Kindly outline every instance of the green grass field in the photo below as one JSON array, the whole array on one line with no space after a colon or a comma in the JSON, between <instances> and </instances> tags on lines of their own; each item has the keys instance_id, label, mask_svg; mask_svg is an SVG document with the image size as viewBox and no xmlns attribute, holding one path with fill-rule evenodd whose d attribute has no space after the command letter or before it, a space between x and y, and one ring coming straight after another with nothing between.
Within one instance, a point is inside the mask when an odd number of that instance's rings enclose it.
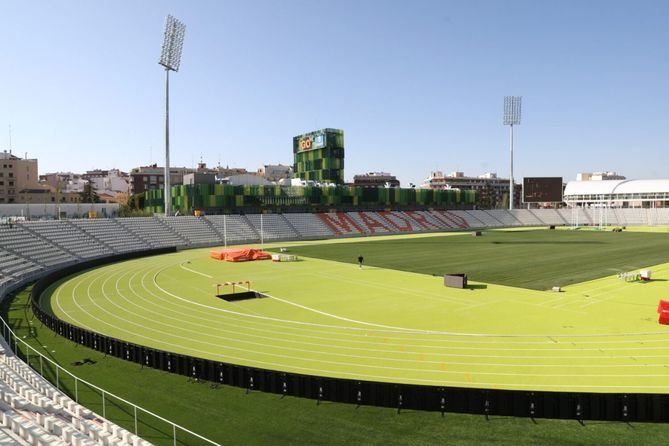
<instances>
[{"instance_id":1,"label":"green grass field","mask_svg":"<svg viewBox=\"0 0 669 446\"><path fill-rule=\"evenodd\" d=\"M105 334L147 346L210 359L275 370L356 379L419 384L535 390L566 390L612 392L669 392L669 372L666 359L669 353L668 329L657 324L657 299L666 296L669 265L665 264L669 237L663 234L649 234L537 230L531 231L490 231L478 239L464 234L318 243L284 245L302 257L297 263L252 262L233 264L212 260L204 249L124 262L86 271L57 284L43 296L42 305L64 320ZM216 283L247 280L268 298L230 303L215 297ZM439 272L467 272L478 281L466 290L444 289ZM614 273L653 265L654 282L628 283L618 280ZM600 277L569 286L561 293L546 292L540 288ZM359 253L367 258L362 270L352 263Z\"/></svg>"},{"instance_id":2,"label":"green grass field","mask_svg":"<svg viewBox=\"0 0 669 446\"><path fill-rule=\"evenodd\" d=\"M299 255L343 262L354 263L359 255L363 255L367 265L390 269L440 275L447 273L466 272L471 280L541 290L549 289L554 286L564 286L606 276L619 271L629 271L652 265L669 262L669 238L664 234L655 234L631 232L614 233L603 231L573 231L515 230L511 231L486 231L483 236L475 238L465 234L417 238L398 238L384 240L322 245L312 244L292 248L292 252Z\"/></svg>"}]
</instances>

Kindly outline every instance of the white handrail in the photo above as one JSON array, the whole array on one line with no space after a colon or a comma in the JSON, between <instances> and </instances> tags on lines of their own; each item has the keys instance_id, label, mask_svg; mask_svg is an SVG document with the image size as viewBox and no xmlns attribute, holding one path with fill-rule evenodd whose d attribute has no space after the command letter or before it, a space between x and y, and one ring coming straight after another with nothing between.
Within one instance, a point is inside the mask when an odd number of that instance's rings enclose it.
<instances>
[{"instance_id":1,"label":"white handrail","mask_svg":"<svg viewBox=\"0 0 669 446\"><path fill-rule=\"evenodd\" d=\"M177 429L193 436L214 446L221 446L221 444L207 438L150 411L104 389L96 385L78 377L48 357L38 351L26 342L18 337L4 319L0 317L3 327L3 335L11 351L17 354L12 347L11 337L14 336L14 348L17 348L17 342L21 342L26 348L31 350L41 358L41 361L45 360L55 366L57 371L61 371L74 378L77 387L79 382L99 391L102 395L103 407L103 412L105 408L105 395L110 396L134 408L136 436L137 434L137 410L141 411L151 416L172 426L174 446L177 442L176 435ZM43 375L42 370L38 371L28 364L34 371L39 373L43 378L49 380ZM58 391L60 390L57 384Z\"/></svg>"}]
</instances>

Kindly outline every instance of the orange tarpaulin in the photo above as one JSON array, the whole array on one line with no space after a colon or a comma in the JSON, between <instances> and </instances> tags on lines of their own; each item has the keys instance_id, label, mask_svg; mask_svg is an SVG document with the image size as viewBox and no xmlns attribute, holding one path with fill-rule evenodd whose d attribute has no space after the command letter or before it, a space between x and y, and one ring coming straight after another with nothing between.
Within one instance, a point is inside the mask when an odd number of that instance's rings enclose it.
<instances>
[{"instance_id":1,"label":"orange tarpaulin","mask_svg":"<svg viewBox=\"0 0 669 446\"><path fill-rule=\"evenodd\" d=\"M210 257L219 260L234 262L257 260L264 260L271 259L271 254L262 250L250 248L245 248L243 249L232 249L214 250L210 251Z\"/></svg>"}]
</instances>

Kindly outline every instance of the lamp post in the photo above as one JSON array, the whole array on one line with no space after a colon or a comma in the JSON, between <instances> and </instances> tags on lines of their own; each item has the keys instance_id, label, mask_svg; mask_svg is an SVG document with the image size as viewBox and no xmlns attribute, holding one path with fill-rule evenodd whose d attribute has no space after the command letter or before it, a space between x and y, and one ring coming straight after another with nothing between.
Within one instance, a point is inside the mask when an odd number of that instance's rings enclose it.
<instances>
[{"instance_id":1,"label":"lamp post","mask_svg":"<svg viewBox=\"0 0 669 446\"><path fill-rule=\"evenodd\" d=\"M503 121L504 125L508 125L510 128L510 176L509 209L513 209L514 189L513 164L513 125L519 125L521 121L521 108L522 96L505 96L504 101L504 110Z\"/></svg>"},{"instance_id":2,"label":"lamp post","mask_svg":"<svg viewBox=\"0 0 669 446\"><path fill-rule=\"evenodd\" d=\"M165 163L164 186L164 197L165 203L164 208L166 216L171 214L170 179L169 144L169 72L172 71L178 72L180 64L185 28L184 24L169 14L166 19L163 44L159 64L165 68L166 77L165 80Z\"/></svg>"}]
</instances>

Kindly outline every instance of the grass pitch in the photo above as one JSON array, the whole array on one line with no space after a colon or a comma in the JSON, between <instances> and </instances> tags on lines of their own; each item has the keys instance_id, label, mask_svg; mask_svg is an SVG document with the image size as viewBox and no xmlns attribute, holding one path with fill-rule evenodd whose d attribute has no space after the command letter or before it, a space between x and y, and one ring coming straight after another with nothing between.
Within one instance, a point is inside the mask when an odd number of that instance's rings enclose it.
<instances>
[{"instance_id":1,"label":"grass pitch","mask_svg":"<svg viewBox=\"0 0 669 446\"><path fill-rule=\"evenodd\" d=\"M212 260L204 249L124 262L90 270L58 283L43 296L43 305L62 319L99 332L139 344L205 358L270 369L345 378L435 385L536 390L567 390L613 392L669 392L669 330L657 324L657 298L666 297L669 264L653 266L653 283L624 283L614 273L665 262L669 238L663 234L641 234L552 231L532 231L489 231L481 238L459 235L424 237L398 237L383 241L349 240L289 247L303 259L293 263L253 262L233 264ZM268 298L231 303L215 297L216 283L247 280ZM443 288L442 279L430 273L467 272L477 280L470 289L460 290ZM567 287L565 293L555 293L499 284L503 283L541 288L584 278L600 278ZM368 266L360 270L352 262L362 253Z\"/></svg>"},{"instance_id":2,"label":"grass pitch","mask_svg":"<svg viewBox=\"0 0 669 446\"><path fill-rule=\"evenodd\" d=\"M467 273L470 279L482 282L541 290L578 283L613 274L619 271L631 271L643 267L669 262L669 237L665 234L626 232L619 233L588 231L513 230L509 231L486 231L482 237L472 237L467 234L438 236L422 238L396 238L379 241L371 240L362 242L319 245L310 244L291 248L291 253L341 262L356 263L358 255L363 255L366 265L425 274Z\"/></svg>"}]
</instances>

